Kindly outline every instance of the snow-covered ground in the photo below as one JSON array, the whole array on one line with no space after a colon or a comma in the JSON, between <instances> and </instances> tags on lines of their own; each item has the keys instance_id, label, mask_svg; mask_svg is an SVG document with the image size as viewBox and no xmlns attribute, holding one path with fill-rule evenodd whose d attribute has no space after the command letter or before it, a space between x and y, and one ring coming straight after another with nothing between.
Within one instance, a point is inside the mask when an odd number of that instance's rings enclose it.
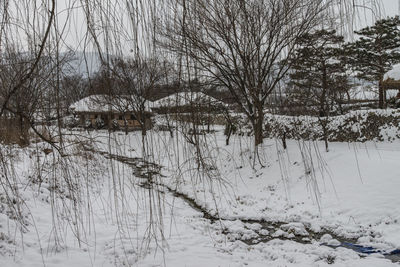
<instances>
[{"instance_id":1,"label":"snow-covered ground","mask_svg":"<svg viewBox=\"0 0 400 267\"><path fill-rule=\"evenodd\" d=\"M197 141L203 144L200 150L186 141L185 135L151 131L147 135L149 160L162 166L162 177L155 177L153 189L147 189L145 178L140 178L130 165L94 152L82 152L85 148L70 149L69 166L73 167L66 177L64 169L43 162L60 162L55 152L46 155L34 146L19 151L12 160L17 178L15 182L25 201L24 210L26 225L23 236L6 213L6 207L0 208L0 266L130 266L386 266L399 266L380 255L359 256L355 251L341 247L334 249L320 243L338 243L326 235L303 242L286 239L292 235L329 232L336 238L356 240L358 244L388 251L400 248L400 170L398 162L400 155L400 142L364 143L330 143L330 152L325 152L323 143L288 141L288 150L283 150L277 140L266 139L257 156L254 154L251 137L232 136L230 145L226 146L222 131L216 127L217 133L199 137ZM79 133L85 141L89 137L97 142L91 149L134 159L143 157L141 133L132 132L128 134L99 132ZM55 180L69 177L80 193L76 194L61 189L64 199L53 195ZM166 188L185 194L204 210L202 211ZM261 225L262 221L279 223L278 227L267 229ZM222 219L215 221L205 218L203 212ZM270 242L260 242L260 235L270 237ZM43 184L31 181L40 174ZM258 244L249 245L243 242L249 239ZM74 198L81 204L74 209ZM36 170L41 165L41 174ZM62 188L62 181L57 188ZM76 235L82 243L77 242Z\"/></svg>"}]
</instances>

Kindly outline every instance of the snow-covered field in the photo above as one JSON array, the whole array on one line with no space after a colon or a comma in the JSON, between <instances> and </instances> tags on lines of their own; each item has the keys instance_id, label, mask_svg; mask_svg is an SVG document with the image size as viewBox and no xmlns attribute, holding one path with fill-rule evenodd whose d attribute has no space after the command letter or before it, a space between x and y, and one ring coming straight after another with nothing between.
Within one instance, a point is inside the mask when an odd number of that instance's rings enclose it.
<instances>
[{"instance_id":1,"label":"snow-covered field","mask_svg":"<svg viewBox=\"0 0 400 267\"><path fill-rule=\"evenodd\" d=\"M16 224L4 203L0 210L0 266L247 266L399 266L379 254L361 255L352 250L341 247L335 249L321 244L339 244L337 239L349 240L387 252L400 248L400 167L400 142L362 143L330 143L330 152L325 152L323 143L315 142L288 141L288 150L283 150L278 140L266 139L258 154L254 153L251 137L232 136L230 145L226 147L222 129L216 127L217 133L198 137L200 148L186 142L185 135L151 131L147 135L149 161L162 165L161 176L154 176L150 190L147 179L138 177L140 172L131 165L143 165L142 137L136 132L126 134L101 131L88 133L80 132L82 140L95 140L97 144L78 147L68 147L69 157L59 158L55 152L46 155L41 151L45 144L37 144L19 151L10 159L15 175L14 185L23 197L24 228ZM71 167L67 172L60 162ZM214 221L203 214L220 218ZM85 152L88 149L107 153ZM71 193L67 188L77 188Z\"/></svg>"}]
</instances>

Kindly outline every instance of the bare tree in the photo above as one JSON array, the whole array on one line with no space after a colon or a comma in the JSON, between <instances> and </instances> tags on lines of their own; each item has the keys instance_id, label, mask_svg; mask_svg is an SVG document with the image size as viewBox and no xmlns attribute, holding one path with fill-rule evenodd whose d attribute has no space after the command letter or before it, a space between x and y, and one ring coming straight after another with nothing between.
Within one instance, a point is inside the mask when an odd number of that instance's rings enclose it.
<instances>
[{"instance_id":1,"label":"bare tree","mask_svg":"<svg viewBox=\"0 0 400 267\"><path fill-rule=\"evenodd\" d=\"M167 49L178 54L185 54L195 63L193 68L198 69L202 79L212 79L228 89L241 109L245 113L253 128L256 146L263 142L263 134L264 110L267 98L286 74L289 67L287 57L292 54L299 37L315 27L320 23L325 11L330 5L330 1L316 0L301 0L297 1L285 0L272 0L268 1L256 0L247 1L243 0L228 1L224 0L201 1L189 0L174 0L172 4L175 14L169 17L160 31L160 44Z\"/></svg>"}]
</instances>

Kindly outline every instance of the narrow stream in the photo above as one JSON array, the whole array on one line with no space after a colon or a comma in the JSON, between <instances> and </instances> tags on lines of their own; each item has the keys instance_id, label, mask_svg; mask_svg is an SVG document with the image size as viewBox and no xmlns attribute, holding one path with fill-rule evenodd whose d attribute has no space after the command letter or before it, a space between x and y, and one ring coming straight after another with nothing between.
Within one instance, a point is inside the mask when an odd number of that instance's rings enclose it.
<instances>
[{"instance_id":1,"label":"narrow stream","mask_svg":"<svg viewBox=\"0 0 400 267\"><path fill-rule=\"evenodd\" d=\"M299 223L278 222L261 220L240 220L248 230L254 231L257 235L256 237L237 239L249 245L254 245L263 242L265 243L275 239L295 241L302 244L310 244L315 240L320 240L328 235L334 242L321 243L321 244L333 248L343 247L355 251L362 257L372 254L377 253L382 255L393 262L400 262L400 250L394 250L390 252L381 251L372 247L368 247L357 245L357 239L351 239L339 236L327 229L323 229L318 232L311 230L309 226ZM188 196L177 191L163 184L156 184L151 179L154 175L158 175L162 177L161 172L162 167L154 163L146 161L141 158L131 158L102 152L98 152L108 159L112 159L123 163L131 167L135 176L146 180L138 185L149 190L154 185L160 186L175 197L179 198L186 202L191 208L201 213L205 219L209 219L211 223L229 221L234 221L231 219L221 218L210 213L196 202L196 201ZM261 227L251 229L247 227L256 224L261 225ZM227 235L230 234L229 229L226 229L222 232ZM335 259L331 259L329 263L333 263Z\"/></svg>"}]
</instances>

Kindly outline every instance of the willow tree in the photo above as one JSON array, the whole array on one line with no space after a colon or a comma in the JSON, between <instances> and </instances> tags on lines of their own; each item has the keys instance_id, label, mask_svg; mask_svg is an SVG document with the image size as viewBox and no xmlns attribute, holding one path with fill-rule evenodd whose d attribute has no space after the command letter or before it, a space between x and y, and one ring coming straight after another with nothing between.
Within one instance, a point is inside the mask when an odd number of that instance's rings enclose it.
<instances>
[{"instance_id":1,"label":"willow tree","mask_svg":"<svg viewBox=\"0 0 400 267\"><path fill-rule=\"evenodd\" d=\"M171 16L163 23L159 42L170 51L180 54L184 53L192 60L201 80L211 80L230 91L235 101L251 123L254 133L255 147L263 142L264 111L268 97L286 74L290 66L287 58L293 53L299 38L319 24L325 13L331 5L330 1L322 0L271 0L267 1L261 0L175 0L173 4L174 16Z\"/></svg>"}]
</instances>

